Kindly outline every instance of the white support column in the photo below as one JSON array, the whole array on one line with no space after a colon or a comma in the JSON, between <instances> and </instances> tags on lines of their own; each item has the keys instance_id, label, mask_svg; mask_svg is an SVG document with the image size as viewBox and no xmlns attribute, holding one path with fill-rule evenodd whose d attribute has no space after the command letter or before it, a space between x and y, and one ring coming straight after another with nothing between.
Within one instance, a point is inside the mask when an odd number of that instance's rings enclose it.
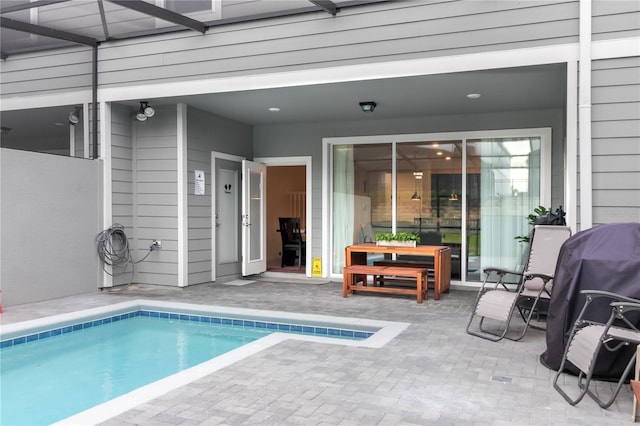
<instances>
[{"instance_id":1,"label":"white support column","mask_svg":"<svg viewBox=\"0 0 640 426\"><path fill-rule=\"evenodd\" d=\"M178 246L178 287L184 287L188 286L188 219L187 164L187 105L180 102L177 106L177 204L178 210L177 214Z\"/></svg>"},{"instance_id":2,"label":"white support column","mask_svg":"<svg viewBox=\"0 0 640 426\"><path fill-rule=\"evenodd\" d=\"M580 53L579 70L579 126L580 202L580 223L581 231L592 227L593 206L592 201L592 151L591 128L592 124L591 117L591 43L592 39L591 34L591 0L580 0L580 23L579 46Z\"/></svg>"},{"instance_id":3,"label":"white support column","mask_svg":"<svg viewBox=\"0 0 640 426\"><path fill-rule=\"evenodd\" d=\"M84 102L82 112L83 110L83 143L84 141L83 148L83 156L85 159L89 159L91 155L90 150L90 124L89 109L92 104L88 103L89 102Z\"/></svg>"},{"instance_id":4,"label":"white support column","mask_svg":"<svg viewBox=\"0 0 640 426\"><path fill-rule=\"evenodd\" d=\"M112 223L112 155L111 148L112 144L111 137L111 103L101 102L100 107L100 118L99 122L100 130L100 161L102 161L103 169L103 229L109 228ZM103 280L102 287L113 287L113 276L103 271Z\"/></svg>"},{"instance_id":5,"label":"white support column","mask_svg":"<svg viewBox=\"0 0 640 426\"><path fill-rule=\"evenodd\" d=\"M577 210L578 206L577 197L578 192L577 188L578 166L578 137L577 133L578 125L578 65L576 61L567 61L567 101L566 120L567 126L565 148L565 195L564 207L567 214L567 224L574 233L578 231L577 226L578 219Z\"/></svg>"},{"instance_id":6,"label":"white support column","mask_svg":"<svg viewBox=\"0 0 640 426\"><path fill-rule=\"evenodd\" d=\"M392 213L391 222L392 220L392 233L397 233L397 169L397 142L393 141L392 144L392 168L391 172L392 176L391 183L392 201L391 205Z\"/></svg>"},{"instance_id":7,"label":"white support column","mask_svg":"<svg viewBox=\"0 0 640 426\"><path fill-rule=\"evenodd\" d=\"M76 153L76 139L75 134L76 130L75 125L70 123L69 126L69 156L71 157L75 157Z\"/></svg>"}]
</instances>

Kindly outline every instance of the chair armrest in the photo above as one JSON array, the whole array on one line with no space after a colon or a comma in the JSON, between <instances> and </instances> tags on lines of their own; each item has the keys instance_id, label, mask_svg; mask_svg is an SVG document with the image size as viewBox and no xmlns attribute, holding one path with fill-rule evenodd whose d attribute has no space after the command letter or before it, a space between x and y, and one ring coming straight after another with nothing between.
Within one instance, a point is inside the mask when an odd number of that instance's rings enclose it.
<instances>
[{"instance_id":1,"label":"chair armrest","mask_svg":"<svg viewBox=\"0 0 640 426\"><path fill-rule=\"evenodd\" d=\"M495 272L499 275L513 274L512 275L522 276L523 274L522 272L518 272L501 268L495 267L487 267L483 268L483 273L490 274L491 272Z\"/></svg>"},{"instance_id":2,"label":"chair armrest","mask_svg":"<svg viewBox=\"0 0 640 426\"><path fill-rule=\"evenodd\" d=\"M621 302L636 303L640 303L640 300L632 298L615 293L606 291L598 290L581 290L580 293L585 295L588 298L593 299L603 297L607 297L613 299L614 301Z\"/></svg>"},{"instance_id":3,"label":"chair armrest","mask_svg":"<svg viewBox=\"0 0 640 426\"><path fill-rule=\"evenodd\" d=\"M546 282L553 279L553 275L550 275L542 273L528 273L524 274L524 276L527 280L535 278L540 278L544 281Z\"/></svg>"},{"instance_id":4,"label":"chair armrest","mask_svg":"<svg viewBox=\"0 0 640 426\"><path fill-rule=\"evenodd\" d=\"M493 290L495 290L500 286L507 291L517 291L515 290L510 290L507 286L503 281L505 275L510 274L522 276L522 273L509 270L501 268L493 267L487 267L482 269L485 274L485 279L482 284L479 294L485 292L487 287L492 287ZM493 282L488 280L493 272L499 277L497 281Z\"/></svg>"},{"instance_id":5,"label":"chair armrest","mask_svg":"<svg viewBox=\"0 0 640 426\"><path fill-rule=\"evenodd\" d=\"M611 292L599 290L581 290L580 293L585 295L586 299L585 303L576 320L575 324L576 326L582 323L588 323L589 321L583 319L591 302L595 299L602 298L608 298L613 300L610 304L612 307L612 314L606 327L610 326L616 316L616 312L619 312L619 308L615 305L618 303L625 303L629 305L633 305L640 304L640 300L635 299Z\"/></svg>"},{"instance_id":6,"label":"chair armrest","mask_svg":"<svg viewBox=\"0 0 640 426\"><path fill-rule=\"evenodd\" d=\"M620 311L635 311L640 310L640 301L632 302L628 302L624 301L626 302L613 302L610 304L614 309L618 309Z\"/></svg>"}]
</instances>

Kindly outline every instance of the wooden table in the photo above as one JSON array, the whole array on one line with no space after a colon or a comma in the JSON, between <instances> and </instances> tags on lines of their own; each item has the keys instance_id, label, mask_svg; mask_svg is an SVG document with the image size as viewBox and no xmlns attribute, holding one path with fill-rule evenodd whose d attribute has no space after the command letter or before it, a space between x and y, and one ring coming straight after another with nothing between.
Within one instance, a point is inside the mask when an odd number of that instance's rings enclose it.
<instances>
[{"instance_id":1,"label":"wooden table","mask_svg":"<svg viewBox=\"0 0 640 426\"><path fill-rule=\"evenodd\" d=\"M434 262L434 298L438 301L440 293L449 291L451 276L451 249L447 246L441 246L419 245L415 247L387 246L378 246L374 243L367 243L363 244L357 244L346 247L345 260L345 266L363 264L367 264L367 253L398 254L420 256L429 256L433 257Z\"/></svg>"}]
</instances>

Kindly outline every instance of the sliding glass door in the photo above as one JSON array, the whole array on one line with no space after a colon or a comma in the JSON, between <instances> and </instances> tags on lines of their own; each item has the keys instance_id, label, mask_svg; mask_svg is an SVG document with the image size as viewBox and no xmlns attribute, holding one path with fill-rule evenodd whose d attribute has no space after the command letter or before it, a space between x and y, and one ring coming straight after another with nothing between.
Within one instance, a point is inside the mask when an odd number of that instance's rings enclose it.
<instances>
[{"instance_id":1,"label":"sliding glass door","mask_svg":"<svg viewBox=\"0 0 640 426\"><path fill-rule=\"evenodd\" d=\"M411 232L420 235L420 244L450 246L452 251L452 280L477 281L482 280L482 268L488 265L514 269L521 265L526 246L514 238L529 233L527 216L534 208L549 201L550 163L550 131L546 129L531 129L526 131L469 132L433 135L401 135L380 143L357 143L367 141L366 137L352 138L355 143L334 143L331 150L332 159L331 224L332 272L340 275L344 262L344 247L354 243L375 241L376 232Z\"/></svg>"},{"instance_id":2,"label":"sliding glass door","mask_svg":"<svg viewBox=\"0 0 640 426\"><path fill-rule=\"evenodd\" d=\"M391 231L392 221L392 202L391 195L392 181L392 152L390 143L378 144L333 145L333 175L332 206L333 231L332 270L333 274L341 274L344 263L344 248L353 243L374 241L375 232Z\"/></svg>"},{"instance_id":3,"label":"sliding glass door","mask_svg":"<svg viewBox=\"0 0 640 426\"><path fill-rule=\"evenodd\" d=\"M468 250L470 262L468 270L468 279L479 280L482 267L495 266L510 269L520 269L523 265L523 257L527 249L526 245L514 239L518 236L528 235L530 227L526 218L533 209L541 204L541 181L540 177L541 137L521 137L517 138L494 138L472 139L467 141L467 208L467 227L469 237L474 239ZM470 181L477 176L477 182Z\"/></svg>"}]
</instances>

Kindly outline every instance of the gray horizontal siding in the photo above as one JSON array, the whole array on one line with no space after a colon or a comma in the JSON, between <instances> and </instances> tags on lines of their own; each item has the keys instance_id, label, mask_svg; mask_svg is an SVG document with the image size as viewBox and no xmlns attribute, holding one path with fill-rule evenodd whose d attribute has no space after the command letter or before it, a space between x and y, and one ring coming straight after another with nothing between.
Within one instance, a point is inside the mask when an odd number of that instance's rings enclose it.
<instances>
[{"instance_id":1,"label":"gray horizontal siding","mask_svg":"<svg viewBox=\"0 0 640 426\"><path fill-rule=\"evenodd\" d=\"M294 70L492 51L573 42L578 41L578 1L518 2L494 1L396 1L343 9L336 17L319 12L214 27L205 35L189 31L101 44L99 48L99 87L122 86ZM2 81L0 85L1 96L9 96L75 89L91 89L91 51L87 49L68 49L57 51L15 56L2 63ZM620 15L625 19L633 20L633 16ZM625 32L633 24L624 25Z\"/></svg>"},{"instance_id":2,"label":"gray horizontal siding","mask_svg":"<svg viewBox=\"0 0 640 426\"><path fill-rule=\"evenodd\" d=\"M124 232L128 239L135 259L137 257L135 249L136 243L133 197L134 199L133 169L132 131L130 123L130 114L127 108L113 104L111 113L112 151L111 189L112 203L112 224L119 224L125 227ZM131 279L130 266L123 275L115 275L112 284L117 285L129 283ZM119 273L124 271L114 271Z\"/></svg>"},{"instance_id":3,"label":"gray horizontal siding","mask_svg":"<svg viewBox=\"0 0 640 426\"><path fill-rule=\"evenodd\" d=\"M592 2L592 36L593 40L599 40L616 38L635 37L640 36L640 3L636 0L617 0L615 1L596 1Z\"/></svg>"},{"instance_id":4,"label":"gray horizontal siding","mask_svg":"<svg viewBox=\"0 0 640 426\"><path fill-rule=\"evenodd\" d=\"M392 2L359 8L344 9L335 19L325 14L313 14L219 27L211 34L202 36L190 32L161 36L155 40L135 40L101 47L100 80L103 86L137 84L142 77L146 83L246 74L393 60L498 50L577 41L578 27L578 2L449 2Z\"/></svg>"},{"instance_id":5,"label":"gray horizontal siding","mask_svg":"<svg viewBox=\"0 0 640 426\"><path fill-rule=\"evenodd\" d=\"M187 157L188 215L187 222L188 236L188 281L189 285L211 281L212 245L211 215L212 203L211 151L218 151L251 158L253 136L251 127L217 117L194 108L188 108L187 119L188 136ZM195 179L194 170L200 170L205 172L205 195L194 195Z\"/></svg>"},{"instance_id":6,"label":"gray horizontal siding","mask_svg":"<svg viewBox=\"0 0 640 426\"><path fill-rule=\"evenodd\" d=\"M396 1L344 9L335 17L320 12L214 27L206 36L188 31L120 42L103 43L99 48L99 85L103 87L219 77L383 61L489 51L573 42L578 41L578 1L518 2L492 1ZM1 62L2 76L0 90L2 97L74 90L90 89L92 51L86 48L73 48L54 51L18 55ZM598 1L593 3L593 39L597 40L640 36L640 1ZM233 13L233 3L224 7Z\"/></svg>"},{"instance_id":7,"label":"gray horizontal siding","mask_svg":"<svg viewBox=\"0 0 640 426\"><path fill-rule=\"evenodd\" d=\"M84 48L72 48L70 49L58 50L15 56L0 62L0 71L2 75L0 82L0 92L4 98L20 94L25 96L47 92L55 92L75 90L90 90L92 80L92 49Z\"/></svg>"},{"instance_id":8,"label":"gray horizontal siding","mask_svg":"<svg viewBox=\"0 0 640 426\"><path fill-rule=\"evenodd\" d=\"M609 154L632 155L640 155L640 142L637 138L629 137L608 138L604 137L598 139L596 144L593 145L592 152L593 155L605 155Z\"/></svg>"},{"instance_id":9,"label":"gray horizontal siding","mask_svg":"<svg viewBox=\"0 0 640 426\"><path fill-rule=\"evenodd\" d=\"M640 56L610 60L593 61L592 69L592 125L593 223L598 224L625 221L640 221Z\"/></svg>"},{"instance_id":10,"label":"gray horizontal siding","mask_svg":"<svg viewBox=\"0 0 640 426\"><path fill-rule=\"evenodd\" d=\"M176 107L156 107L156 115L145 122L134 121L135 135L135 165L134 170L136 191L135 198L138 259L147 253L153 239L162 241L162 248L151 253L147 259L136 266L136 281L141 283L176 286L178 282L178 247L177 144Z\"/></svg>"},{"instance_id":11,"label":"gray horizontal siding","mask_svg":"<svg viewBox=\"0 0 640 426\"><path fill-rule=\"evenodd\" d=\"M187 234L189 251L188 256L188 285L211 281L212 270L211 266L212 258L212 235L211 224L212 194L211 157L213 133L207 124L211 119L210 115L190 107L187 111L188 136L187 155L187 177L188 195ZM194 196L195 182L195 170L202 170L205 175L205 195Z\"/></svg>"}]
</instances>

